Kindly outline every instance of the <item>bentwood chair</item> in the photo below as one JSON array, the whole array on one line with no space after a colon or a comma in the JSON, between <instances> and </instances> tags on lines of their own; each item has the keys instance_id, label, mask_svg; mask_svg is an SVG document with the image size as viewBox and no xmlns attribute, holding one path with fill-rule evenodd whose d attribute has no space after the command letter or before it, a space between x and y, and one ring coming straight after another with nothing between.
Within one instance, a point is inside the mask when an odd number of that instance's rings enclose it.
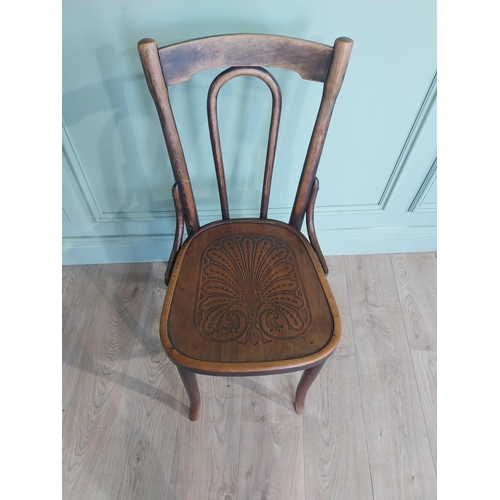
<instances>
[{"instance_id":1,"label":"bentwood chair","mask_svg":"<svg viewBox=\"0 0 500 500\"><path fill-rule=\"evenodd\" d=\"M314 205L319 186L316 174L333 108L341 87L353 44L351 38L339 37L333 46L288 37L254 34L233 34L192 40L159 48L153 39L143 39L137 44L147 83L158 112L175 180L172 192L177 221L173 248L165 276L167 291L160 323L161 340L168 356L177 367L190 400L189 419L197 420L200 408L200 395L195 374L234 376L264 375L304 370L296 390L295 407L297 414L303 414L307 391L340 340L341 322L336 302L326 279L328 269L315 234L313 218ZM230 219L217 116L217 95L222 86L231 79L243 75L256 77L267 83L272 95L272 111L259 219ZM288 224L268 218L268 208L281 108L281 93L277 80L262 66L292 69L304 79L323 83L323 93ZM187 81L196 72L212 68L228 68L214 79L208 91L208 121L223 219L200 227L198 216L184 155L169 99L168 87ZM305 217L309 242L300 231ZM183 242L184 227L188 238Z\"/></svg>"}]
</instances>

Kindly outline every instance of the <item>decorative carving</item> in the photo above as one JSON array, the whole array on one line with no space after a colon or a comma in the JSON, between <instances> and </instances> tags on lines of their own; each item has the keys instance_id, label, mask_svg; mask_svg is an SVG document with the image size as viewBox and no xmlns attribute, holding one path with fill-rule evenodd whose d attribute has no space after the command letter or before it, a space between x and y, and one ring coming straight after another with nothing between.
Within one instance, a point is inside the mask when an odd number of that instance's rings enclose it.
<instances>
[{"instance_id":1,"label":"decorative carving","mask_svg":"<svg viewBox=\"0 0 500 500\"><path fill-rule=\"evenodd\" d=\"M236 341L245 344L249 341L255 345L260 341L268 343L275 339L288 340L302 335L307 329L311 320L311 312L304 292L304 288L295 256L288 245L279 238L249 234L241 236L229 236L218 239L206 248L201 258L201 271L197 287L194 323L197 330L204 338L217 342Z\"/></svg>"}]
</instances>

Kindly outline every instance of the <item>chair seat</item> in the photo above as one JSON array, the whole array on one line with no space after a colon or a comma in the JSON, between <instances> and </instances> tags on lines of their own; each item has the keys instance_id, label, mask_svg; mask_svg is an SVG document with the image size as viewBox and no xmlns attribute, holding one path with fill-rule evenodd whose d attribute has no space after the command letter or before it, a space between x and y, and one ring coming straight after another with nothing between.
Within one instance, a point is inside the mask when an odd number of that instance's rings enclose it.
<instances>
[{"instance_id":1,"label":"chair seat","mask_svg":"<svg viewBox=\"0 0 500 500\"><path fill-rule=\"evenodd\" d=\"M229 374L275 373L307 368L318 364L333 352L340 338L340 318L333 295L314 251L304 236L291 226L277 221L257 219L219 221L202 227L186 240L177 256L168 287L160 324L161 339L167 353L174 363L196 372L210 374Z\"/></svg>"}]
</instances>

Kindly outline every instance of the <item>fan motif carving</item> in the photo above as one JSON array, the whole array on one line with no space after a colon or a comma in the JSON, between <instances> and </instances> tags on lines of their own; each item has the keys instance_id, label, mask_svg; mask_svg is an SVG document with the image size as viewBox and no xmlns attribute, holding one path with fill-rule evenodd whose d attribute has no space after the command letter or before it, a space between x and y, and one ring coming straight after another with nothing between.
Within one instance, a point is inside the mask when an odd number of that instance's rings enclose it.
<instances>
[{"instance_id":1,"label":"fan motif carving","mask_svg":"<svg viewBox=\"0 0 500 500\"><path fill-rule=\"evenodd\" d=\"M245 345L249 340L254 346L260 341L268 343L275 339L287 340L298 337L306 331L311 321L311 312L304 292L304 288L297 263L293 253L287 244L278 238L248 234L243 236L230 236L221 238L213 242L204 252L201 258L201 271L197 287L194 323L197 330L204 338L217 342L225 342L236 341Z\"/></svg>"}]
</instances>

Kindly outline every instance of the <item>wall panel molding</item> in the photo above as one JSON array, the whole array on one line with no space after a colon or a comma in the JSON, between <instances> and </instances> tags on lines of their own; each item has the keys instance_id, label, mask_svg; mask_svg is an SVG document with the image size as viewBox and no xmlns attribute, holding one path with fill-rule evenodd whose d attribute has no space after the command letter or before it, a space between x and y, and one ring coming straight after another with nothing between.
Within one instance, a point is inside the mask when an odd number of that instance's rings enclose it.
<instances>
[{"instance_id":1,"label":"wall panel molding","mask_svg":"<svg viewBox=\"0 0 500 500\"><path fill-rule=\"evenodd\" d=\"M414 144L426 122L429 115L429 111L435 100L437 95L437 73L435 73L428 90L421 105L407 137L402 147L397 160L388 178L379 201L377 204L352 204L324 206L318 206L315 210L316 213L327 213L331 214L344 213L368 213L381 212L385 210L397 183L397 181L408 162ZM429 188L432 183L432 179L429 186Z\"/></svg>"},{"instance_id":2,"label":"wall panel molding","mask_svg":"<svg viewBox=\"0 0 500 500\"><path fill-rule=\"evenodd\" d=\"M408 207L408 212L436 211L437 207L437 203L426 203L425 200L426 196L431 188L435 182L437 178L437 159L435 159L428 172L418 191L409 208Z\"/></svg>"},{"instance_id":3,"label":"wall panel molding","mask_svg":"<svg viewBox=\"0 0 500 500\"><path fill-rule=\"evenodd\" d=\"M104 212L101 208L88 180L85 174L85 168L78 156L73 146L66 127L63 120L62 129L62 148L68 164L76 180L82 196L86 203L90 211L95 222L107 222L121 220L130 220L143 221L163 218L175 220L175 214L174 210L168 211L159 211L153 212L149 211L143 212ZM166 193L171 192L166 189Z\"/></svg>"},{"instance_id":4,"label":"wall panel molding","mask_svg":"<svg viewBox=\"0 0 500 500\"><path fill-rule=\"evenodd\" d=\"M99 221L102 213L96 200L92 193L90 186L84 173L84 171L73 146L68 133L64 121L62 122L62 150L73 175L77 182L82 195L95 221Z\"/></svg>"},{"instance_id":5,"label":"wall panel molding","mask_svg":"<svg viewBox=\"0 0 500 500\"><path fill-rule=\"evenodd\" d=\"M315 207L315 213L320 214L328 214L353 213L374 213L383 211L381 204L365 204L367 205L359 204L346 204L344 205L320 206Z\"/></svg>"},{"instance_id":6,"label":"wall panel molding","mask_svg":"<svg viewBox=\"0 0 500 500\"><path fill-rule=\"evenodd\" d=\"M71 222L69 217L66 211L63 206L62 211L62 219L64 223L69 223Z\"/></svg>"},{"instance_id":7,"label":"wall panel molding","mask_svg":"<svg viewBox=\"0 0 500 500\"><path fill-rule=\"evenodd\" d=\"M429 88L412 126L387 183L379 202L380 206L384 211L388 203L395 188L398 179L407 162L414 144L418 136L420 131L423 127L428 116L428 113L437 95L437 73L435 73Z\"/></svg>"}]
</instances>

